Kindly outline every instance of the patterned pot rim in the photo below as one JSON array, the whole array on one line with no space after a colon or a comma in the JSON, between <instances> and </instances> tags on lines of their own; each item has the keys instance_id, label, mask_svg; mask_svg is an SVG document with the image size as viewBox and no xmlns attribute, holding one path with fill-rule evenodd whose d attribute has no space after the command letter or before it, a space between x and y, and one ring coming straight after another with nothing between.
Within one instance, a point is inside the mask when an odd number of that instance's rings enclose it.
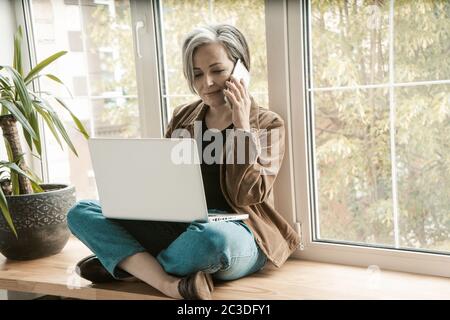
<instances>
[{"instance_id":1,"label":"patterned pot rim","mask_svg":"<svg viewBox=\"0 0 450 320\"><path fill-rule=\"evenodd\" d=\"M67 191L68 191L75 188L73 187L75 186L62 183L50 183L46 184L40 184L40 185L44 190L44 192L38 193L28 194L14 195L10 195L4 196L7 198L5 199L16 198L20 198L38 196L46 195L50 195ZM47 191L46 189L51 189Z\"/></svg>"}]
</instances>

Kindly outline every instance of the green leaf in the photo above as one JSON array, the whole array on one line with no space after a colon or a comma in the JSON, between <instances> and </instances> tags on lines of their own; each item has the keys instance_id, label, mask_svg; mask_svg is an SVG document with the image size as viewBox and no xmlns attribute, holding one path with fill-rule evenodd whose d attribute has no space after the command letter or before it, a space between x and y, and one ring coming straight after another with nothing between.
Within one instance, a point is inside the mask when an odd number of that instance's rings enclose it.
<instances>
[{"instance_id":1,"label":"green leaf","mask_svg":"<svg viewBox=\"0 0 450 320\"><path fill-rule=\"evenodd\" d=\"M11 170L10 174L12 189L12 191L14 195L18 195L20 193L19 190L19 185L18 174L12 171ZM17 160L15 159L14 159L12 150L10 145L7 139L5 138L4 137L4 141L8 156L9 161L11 162L15 162Z\"/></svg>"},{"instance_id":2,"label":"green leaf","mask_svg":"<svg viewBox=\"0 0 450 320\"><path fill-rule=\"evenodd\" d=\"M16 172L21 175L25 176L27 178L31 181L35 183L39 183L33 176L24 171L15 163L3 161L0 161L0 164Z\"/></svg>"},{"instance_id":3,"label":"green leaf","mask_svg":"<svg viewBox=\"0 0 450 320\"><path fill-rule=\"evenodd\" d=\"M3 97L8 97L12 99L14 96L14 92L10 83L8 77L4 76L5 75L0 74L0 93L1 93Z\"/></svg>"},{"instance_id":4,"label":"green leaf","mask_svg":"<svg viewBox=\"0 0 450 320\"><path fill-rule=\"evenodd\" d=\"M43 182L34 172L29 169L26 170L28 171L26 171L28 175L32 178L32 181L36 182L34 183L42 184Z\"/></svg>"},{"instance_id":5,"label":"green leaf","mask_svg":"<svg viewBox=\"0 0 450 320\"><path fill-rule=\"evenodd\" d=\"M40 185L42 183L41 179L34 174L31 170L27 170L28 175L33 178L30 181L34 192L37 193L39 193L44 192L44 191Z\"/></svg>"},{"instance_id":6,"label":"green leaf","mask_svg":"<svg viewBox=\"0 0 450 320\"><path fill-rule=\"evenodd\" d=\"M10 145L7 139L5 138L4 137L4 141L8 157L8 159L10 162L14 162L14 160L12 150Z\"/></svg>"},{"instance_id":7,"label":"green leaf","mask_svg":"<svg viewBox=\"0 0 450 320\"><path fill-rule=\"evenodd\" d=\"M30 150L33 151L33 140L31 136L27 131L23 130L23 134Z\"/></svg>"},{"instance_id":8,"label":"green leaf","mask_svg":"<svg viewBox=\"0 0 450 320\"><path fill-rule=\"evenodd\" d=\"M53 121L61 135L67 144L74 154L78 157L78 155L75 148L72 143L65 129L63 124L56 113L54 112L50 114L53 120Z\"/></svg>"},{"instance_id":9,"label":"green leaf","mask_svg":"<svg viewBox=\"0 0 450 320\"><path fill-rule=\"evenodd\" d=\"M32 105L31 98L29 95L22 77L21 76L17 71L12 68L8 66L4 66L4 67L10 74L14 83L16 90L24 109L22 113L26 116L27 116L31 113L32 109Z\"/></svg>"},{"instance_id":10,"label":"green leaf","mask_svg":"<svg viewBox=\"0 0 450 320\"><path fill-rule=\"evenodd\" d=\"M64 83L57 77L51 74L47 74L43 75L45 76L56 82L61 84L64 85Z\"/></svg>"},{"instance_id":11,"label":"green leaf","mask_svg":"<svg viewBox=\"0 0 450 320\"><path fill-rule=\"evenodd\" d=\"M32 127L30 125L28 121L19 109L12 102L5 99L0 99L0 104L6 108L15 118L30 135L35 139L37 138L36 134Z\"/></svg>"},{"instance_id":12,"label":"green leaf","mask_svg":"<svg viewBox=\"0 0 450 320\"><path fill-rule=\"evenodd\" d=\"M54 125L50 116L44 109L40 107L39 103L35 102L33 103L36 109L36 110L41 116L47 124L47 125L55 138L63 150L63 147L61 141Z\"/></svg>"},{"instance_id":13,"label":"green leaf","mask_svg":"<svg viewBox=\"0 0 450 320\"><path fill-rule=\"evenodd\" d=\"M43 75L38 75L34 77L26 82L27 85L31 82L38 79L39 78L44 76L60 84L64 87L71 98L73 99L73 96L69 89L59 78L52 74L45 74ZM50 96L52 96L54 95L49 92L45 91L39 91L35 93L44 93ZM36 96L34 92L32 94Z\"/></svg>"},{"instance_id":14,"label":"green leaf","mask_svg":"<svg viewBox=\"0 0 450 320\"><path fill-rule=\"evenodd\" d=\"M83 135L86 139L89 139L89 135L81 122L71 111L60 98L56 97L54 97L57 102L70 113L71 116L76 125L79 130Z\"/></svg>"},{"instance_id":15,"label":"green leaf","mask_svg":"<svg viewBox=\"0 0 450 320\"><path fill-rule=\"evenodd\" d=\"M0 82L1 86L0 88L5 89L3 88L10 89L11 89L11 84L9 82L9 78L4 75L0 74ZM1 69L3 68L2 66Z\"/></svg>"},{"instance_id":16,"label":"green leaf","mask_svg":"<svg viewBox=\"0 0 450 320\"><path fill-rule=\"evenodd\" d=\"M32 186L33 192L36 193L41 193L46 191L38 184L32 181L30 181Z\"/></svg>"},{"instance_id":17,"label":"green leaf","mask_svg":"<svg viewBox=\"0 0 450 320\"><path fill-rule=\"evenodd\" d=\"M75 148L72 143L66 131L64 126L56 112L52 109L49 103L45 100L44 99L45 103L38 104L47 111L52 120L52 121L67 144L74 154L78 157L78 155Z\"/></svg>"},{"instance_id":18,"label":"green leaf","mask_svg":"<svg viewBox=\"0 0 450 320\"><path fill-rule=\"evenodd\" d=\"M35 147L36 145L36 150L39 155L42 155L41 143L40 130L36 111L34 110L33 110L30 115L29 119L32 127L36 133L37 137L34 139L33 140ZM33 150L30 147L31 151Z\"/></svg>"},{"instance_id":19,"label":"green leaf","mask_svg":"<svg viewBox=\"0 0 450 320\"><path fill-rule=\"evenodd\" d=\"M33 173L30 170L24 171L16 164L14 163L1 161L0 164L11 169L11 176L16 172L19 174L24 176L29 179L32 185L34 191L40 192L44 192L44 191L39 185L39 183L41 183L40 179Z\"/></svg>"},{"instance_id":20,"label":"green leaf","mask_svg":"<svg viewBox=\"0 0 450 320\"><path fill-rule=\"evenodd\" d=\"M2 189L0 187L0 208L5 219L8 225L13 232L16 238L18 238L18 235L13 223L10 212L9 211L6 198L4 194Z\"/></svg>"},{"instance_id":21,"label":"green leaf","mask_svg":"<svg viewBox=\"0 0 450 320\"><path fill-rule=\"evenodd\" d=\"M8 82L7 83L7 78L0 74L0 97L8 98L11 100L13 100L13 96L11 88ZM1 109L0 115L4 115L8 114L8 111L3 105Z\"/></svg>"},{"instance_id":22,"label":"green leaf","mask_svg":"<svg viewBox=\"0 0 450 320\"><path fill-rule=\"evenodd\" d=\"M22 28L23 27L19 26L14 38L14 53L13 68L21 75L19 76L23 76L23 71L21 53L22 33Z\"/></svg>"},{"instance_id":23,"label":"green leaf","mask_svg":"<svg viewBox=\"0 0 450 320\"><path fill-rule=\"evenodd\" d=\"M72 112L67 106L60 98L53 96L47 92L44 91L40 93L43 93L53 98L67 111L68 111L77 127L80 132L87 140L90 137L82 123ZM39 105L49 111L49 113L55 112L48 102L46 102L45 105L41 104Z\"/></svg>"},{"instance_id":24,"label":"green leaf","mask_svg":"<svg viewBox=\"0 0 450 320\"><path fill-rule=\"evenodd\" d=\"M8 78L0 74L0 97L2 97L10 101L14 101L14 92L9 82ZM5 115L8 114L8 110L3 106L2 105L1 111L1 115Z\"/></svg>"},{"instance_id":25,"label":"green leaf","mask_svg":"<svg viewBox=\"0 0 450 320\"><path fill-rule=\"evenodd\" d=\"M24 82L27 83L43 69L56 60L67 53L67 51L60 51L43 60L34 67L25 78Z\"/></svg>"},{"instance_id":26,"label":"green leaf","mask_svg":"<svg viewBox=\"0 0 450 320\"><path fill-rule=\"evenodd\" d=\"M41 161L42 159L42 157L41 156L31 152L30 155L31 155L37 159Z\"/></svg>"}]
</instances>

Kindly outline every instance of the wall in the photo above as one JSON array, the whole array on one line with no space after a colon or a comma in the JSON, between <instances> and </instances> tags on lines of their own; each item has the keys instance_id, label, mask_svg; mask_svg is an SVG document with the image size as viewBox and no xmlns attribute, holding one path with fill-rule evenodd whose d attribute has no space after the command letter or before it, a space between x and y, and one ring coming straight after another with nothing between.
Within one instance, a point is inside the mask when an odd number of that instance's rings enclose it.
<instances>
[{"instance_id":1,"label":"wall","mask_svg":"<svg viewBox=\"0 0 450 320\"><path fill-rule=\"evenodd\" d=\"M0 58L0 65L11 64L13 57L13 45L12 41L16 22L14 12L13 0L8 0L6 1L0 1L0 47L2 48ZM8 298L5 290L0 290L0 300L4 300ZM2 154L4 154L2 149Z\"/></svg>"},{"instance_id":2,"label":"wall","mask_svg":"<svg viewBox=\"0 0 450 320\"><path fill-rule=\"evenodd\" d=\"M13 40L15 25L16 25L13 0L9 0L5 1L0 1L0 47L2 48L0 56L0 65L9 65L12 63L13 55ZM0 290L0 300L7 300L7 294L5 290ZM1 151L3 155L4 154L2 149Z\"/></svg>"},{"instance_id":3,"label":"wall","mask_svg":"<svg viewBox=\"0 0 450 320\"><path fill-rule=\"evenodd\" d=\"M14 8L14 0L2 0L0 3L0 47L2 48L0 56L0 65L11 65L13 58L13 39L15 31L16 26L16 22Z\"/></svg>"},{"instance_id":4,"label":"wall","mask_svg":"<svg viewBox=\"0 0 450 320\"><path fill-rule=\"evenodd\" d=\"M0 0L0 49L1 47L0 56L0 65L12 65L13 61L14 51L14 46L13 42L16 25L15 10L14 0ZM0 145L0 155L6 155L6 151L3 142ZM7 159L1 158L0 160L5 160Z\"/></svg>"}]
</instances>

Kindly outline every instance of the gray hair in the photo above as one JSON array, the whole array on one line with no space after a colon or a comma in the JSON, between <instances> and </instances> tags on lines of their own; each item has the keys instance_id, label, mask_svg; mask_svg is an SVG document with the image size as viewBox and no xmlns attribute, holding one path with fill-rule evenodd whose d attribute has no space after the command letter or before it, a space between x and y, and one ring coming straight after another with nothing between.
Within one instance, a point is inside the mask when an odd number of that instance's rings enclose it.
<instances>
[{"instance_id":1,"label":"gray hair","mask_svg":"<svg viewBox=\"0 0 450 320\"><path fill-rule=\"evenodd\" d=\"M198 27L188 34L183 43L182 50L183 72L188 82L189 89L195 94L197 94L194 87L193 56L197 48L203 45L213 43L219 43L223 45L229 58L235 63L239 58L250 72L250 56L247 42L243 34L234 26L226 24L218 24L216 25L209 25Z\"/></svg>"}]
</instances>

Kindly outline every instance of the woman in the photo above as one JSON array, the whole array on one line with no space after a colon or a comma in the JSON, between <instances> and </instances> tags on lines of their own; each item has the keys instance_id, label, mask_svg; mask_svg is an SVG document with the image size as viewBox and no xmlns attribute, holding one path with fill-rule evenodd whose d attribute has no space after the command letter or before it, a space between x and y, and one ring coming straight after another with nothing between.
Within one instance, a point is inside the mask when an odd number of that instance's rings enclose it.
<instances>
[{"instance_id":1,"label":"woman","mask_svg":"<svg viewBox=\"0 0 450 320\"><path fill-rule=\"evenodd\" d=\"M194 222L190 224L167 222L116 220L106 219L102 214L97 201L80 201L68 212L68 223L72 232L96 254L86 258L78 263L80 275L94 282L128 278L132 276L145 282L170 297L192 299L210 299L213 288L212 279L231 280L240 278L260 270L268 260L279 268L299 245L299 236L274 208L271 195L273 186L284 152L284 122L276 113L258 107L243 83L230 76L238 58L250 71L250 57L247 42L240 31L228 24L197 28L186 37L183 46L183 70L191 91L202 98L196 102L176 108L165 137L176 137L178 129L187 130L193 138L199 123L203 125L202 135L211 128L216 133L220 131L225 142L222 159L228 159L222 163L203 161L201 165L208 208L212 211L244 212L249 214L249 220L206 223ZM239 152L245 152L244 161L227 161L240 158ZM207 150L208 141L202 141L202 151Z\"/></svg>"}]
</instances>

